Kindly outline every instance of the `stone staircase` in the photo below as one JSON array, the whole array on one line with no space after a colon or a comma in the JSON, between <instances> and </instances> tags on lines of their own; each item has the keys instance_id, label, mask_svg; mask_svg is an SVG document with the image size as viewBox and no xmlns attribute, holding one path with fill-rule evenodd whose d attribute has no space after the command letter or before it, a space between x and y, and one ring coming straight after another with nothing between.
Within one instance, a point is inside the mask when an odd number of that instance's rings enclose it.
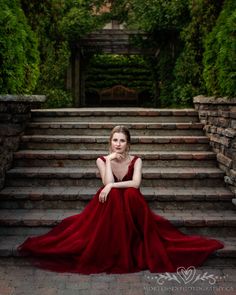
<instances>
[{"instance_id":1,"label":"stone staircase","mask_svg":"<svg viewBox=\"0 0 236 295\"><path fill-rule=\"evenodd\" d=\"M207 260L206 265L222 265L236 263L236 221L235 208L231 202L233 195L224 185L224 172L219 169L217 165L216 156L210 149L209 141L202 131L203 127L199 122L197 112L192 109L177 110L173 109L109 108L83 109L67 109L33 110L31 121L22 137L19 151L15 153L13 167L7 173L5 188L0 193L0 257L16 257L16 246L30 235L38 235L46 232L67 216L79 213L93 196L101 185L95 162L97 157L106 154L108 149L108 137L111 130L116 124L123 124L130 128L132 139L131 153L140 156L143 160L143 170L142 191L150 207L154 212L167 218L184 232L194 234L200 234L221 239L225 244L225 248L218 251Z\"/></svg>"}]
</instances>

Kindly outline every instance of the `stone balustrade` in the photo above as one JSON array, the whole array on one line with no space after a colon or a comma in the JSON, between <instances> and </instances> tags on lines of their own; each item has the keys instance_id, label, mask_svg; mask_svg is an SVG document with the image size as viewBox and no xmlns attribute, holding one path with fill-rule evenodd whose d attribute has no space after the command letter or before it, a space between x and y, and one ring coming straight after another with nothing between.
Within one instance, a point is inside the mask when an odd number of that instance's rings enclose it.
<instances>
[{"instance_id":1,"label":"stone balustrade","mask_svg":"<svg viewBox=\"0 0 236 295\"><path fill-rule=\"evenodd\" d=\"M38 95L0 95L0 189L3 188L5 181L5 172L11 167L13 158L13 153L17 150L19 146L20 138L23 133L27 123L30 119L31 115L31 108L38 108L42 102L46 101L46 96Z\"/></svg>"},{"instance_id":2,"label":"stone balustrade","mask_svg":"<svg viewBox=\"0 0 236 295\"><path fill-rule=\"evenodd\" d=\"M204 125L204 129L207 136L209 137L211 146L214 151L217 155L217 159L219 166L226 174L225 181L231 189L233 193L236 193L236 98L228 98L206 97L201 95L194 97L194 101L195 109L198 111L200 120Z\"/></svg>"}]
</instances>

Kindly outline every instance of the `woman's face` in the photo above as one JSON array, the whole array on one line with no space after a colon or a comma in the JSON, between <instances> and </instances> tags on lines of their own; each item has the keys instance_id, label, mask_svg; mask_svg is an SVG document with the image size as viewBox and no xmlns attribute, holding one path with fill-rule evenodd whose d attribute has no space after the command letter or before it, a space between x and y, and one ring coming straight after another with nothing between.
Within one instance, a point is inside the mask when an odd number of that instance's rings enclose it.
<instances>
[{"instance_id":1,"label":"woman's face","mask_svg":"<svg viewBox=\"0 0 236 295\"><path fill-rule=\"evenodd\" d=\"M127 140L125 134L124 134L120 132L117 132L113 134L111 141L111 148L112 152L114 152L121 153L121 154L126 152L128 143L127 144Z\"/></svg>"}]
</instances>

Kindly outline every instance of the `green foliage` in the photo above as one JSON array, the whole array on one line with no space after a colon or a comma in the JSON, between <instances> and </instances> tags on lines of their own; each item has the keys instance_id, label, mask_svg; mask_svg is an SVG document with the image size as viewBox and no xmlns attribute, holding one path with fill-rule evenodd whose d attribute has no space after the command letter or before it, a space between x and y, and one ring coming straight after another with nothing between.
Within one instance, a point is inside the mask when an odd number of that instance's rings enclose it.
<instances>
[{"instance_id":1,"label":"green foliage","mask_svg":"<svg viewBox=\"0 0 236 295\"><path fill-rule=\"evenodd\" d=\"M65 74L68 67L68 60L70 55L70 51L67 42L61 42L58 44L56 44L50 40L45 40L44 46L48 45L47 46L47 54L43 57L45 58L44 62L41 66L41 74L37 88L40 93L47 95L47 99L45 107L68 107L72 106L73 102L72 96L69 91L66 90L65 85Z\"/></svg>"},{"instance_id":2,"label":"green foliage","mask_svg":"<svg viewBox=\"0 0 236 295\"><path fill-rule=\"evenodd\" d=\"M204 61L204 71L203 75L206 83L207 90L210 95L235 96L236 94L236 2L232 0L225 0L224 6L218 19L216 25L213 30L208 36L206 40L205 46Z\"/></svg>"},{"instance_id":3,"label":"green foliage","mask_svg":"<svg viewBox=\"0 0 236 295\"><path fill-rule=\"evenodd\" d=\"M173 85L173 95L175 104L179 104L188 106L192 104L192 97L200 93L205 93L205 85L202 74L203 70L203 61L202 63L204 48L204 40L214 25L221 6L221 1L207 0L189 0L189 8L191 19L187 26L181 31L181 38L183 42L183 48L176 62L174 70L174 75L175 79Z\"/></svg>"},{"instance_id":4,"label":"green foliage","mask_svg":"<svg viewBox=\"0 0 236 295\"><path fill-rule=\"evenodd\" d=\"M49 98L42 106L44 108L55 108L72 107L73 105L73 103L72 98L69 92L63 89L57 88L53 87L55 88L47 89L47 93L46 93Z\"/></svg>"},{"instance_id":5,"label":"green foliage","mask_svg":"<svg viewBox=\"0 0 236 295\"><path fill-rule=\"evenodd\" d=\"M163 30L170 29L170 28L176 30L180 29L188 18L188 11L186 1L180 0L145 0L147 1L139 0L131 0L129 1L118 1L121 2L126 2L126 7L129 11L127 21L128 25L134 26L147 32L151 32Z\"/></svg>"},{"instance_id":6,"label":"green foliage","mask_svg":"<svg viewBox=\"0 0 236 295\"><path fill-rule=\"evenodd\" d=\"M158 59L153 61L150 65L156 65L151 67L154 72L156 77L156 81L158 81L157 89L156 90L157 92L155 96L156 96L156 106L163 107L167 107L172 105L173 103L171 93L172 89L171 87L171 83L173 80L173 69L175 61L175 58L173 58L172 51L170 47L170 44L164 44L166 45L162 45Z\"/></svg>"},{"instance_id":7,"label":"green foliage","mask_svg":"<svg viewBox=\"0 0 236 295\"><path fill-rule=\"evenodd\" d=\"M192 104L192 97L200 93L206 92L206 85L209 93L217 93L223 95L235 95L235 5L235 1L231 0L221 0L217 1L211 0L193 0L183 1L149 0L145 1L137 0L119 0L115 2L115 9L116 15L119 11L127 23L128 27L140 29L150 33L149 44L152 48L162 49L155 60L152 57L152 67L153 75L156 80L156 86L155 93L158 97L158 105L163 106L171 105L174 106L188 106ZM209 50L205 57L206 61L203 66L204 44L205 40L214 27L218 16L222 8L223 2L228 8L221 20L221 24L213 30L212 36L208 40L208 46ZM205 70L203 80L203 73L204 67L208 66ZM171 47L174 47L174 54ZM227 6L227 2L232 3ZM172 38L174 33L176 38ZM178 51L179 55L176 61Z\"/></svg>"},{"instance_id":8,"label":"green foliage","mask_svg":"<svg viewBox=\"0 0 236 295\"><path fill-rule=\"evenodd\" d=\"M120 0L115 2L116 10L125 10L124 16L127 15L126 21L128 28L135 29L139 29L148 33L149 37L147 40L139 39L136 43L143 48L152 48L156 51L155 56L146 58L152 72L151 76L154 81L152 89L153 97L155 97L155 106L167 106L173 103L171 95L172 90L173 72L176 57L179 51L179 33L189 20L189 11L187 2L180 0L146 0L148 1L137 0L125 1Z\"/></svg>"},{"instance_id":9,"label":"green foliage","mask_svg":"<svg viewBox=\"0 0 236 295\"><path fill-rule=\"evenodd\" d=\"M60 23L60 30L65 39L69 40L71 42L78 40L83 36L96 29L101 28L104 24L103 19L93 14L91 10L85 5L82 5L78 7L71 7L71 8L65 15Z\"/></svg>"},{"instance_id":10,"label":"green foliage","mask_svg":"<svg viewBox=\"0 0 236 295\"><path fill-rule=\"evenodd\" d=\"M63 16L68 8L69 1L67 2L60 0L55 1L47 0L43 2L35 0L30 1L30 3L26 0L21 0L21 4L29 21L39 40L40 58L40 75L35 92L46 95L47 99L45 107L53 107L66 106L63 100L71 105L72 101L72 97L65 87L65 81L66 71L68 67L70 55L70 49L67 41L63 39L62 35L59 29L59 25ZM57 95L61 95L58 98Z\"/></svg>"},{"instance_id":11,"label":"green foliage","mask_svg":"<svg viewBox=\"0 0 236 295\"><path fill-rule=\"evenodd\" d=\"M107 0L47 0L43 1L31 0L20 0L21 5L31 27L37 36L40 53L40 76L36 85L38 74L38 62L37 43L17 0L5 0L0 2L0 60L1 64L0 77L1 92L25 93L34 91L48 96L47 107L63 107L73 105L72 97L66 88L65 78L69 63L71 52L83 36L102 27L107 22L114 19L125 22L127 27L148 32L149 39L134 38L133 42L144 48L151 48L155 50L154 56L144 58L119 56L97 55L93 58L88 69L86 84L90 90L121 84L133 88L147 90L157 98L155 106L187 106L191 104L193 96L207 91L211 94L235 96L236 86L236 64L235 26L236 22L236 2L232 0L145 0L114 0L111 12L100 15L96 13Z\"/></svg>"},{"instance_id":12,"label":"green foliage","mask_svg":"<svg viewBox=\"0 0 236 295\"><path fill-rule=\"evenodd\" d=\"M147 63L142 57L134 55L127 56L117 55L101 54L99 55L95 55L90 61L89 65L87 69L86 82L86 88L87 92L91 93L107 88L117 85L122 85L136 90L139 92L144 92L151 93L153 84L152 74Z\"/></svg>"},{"instance_id":13,"label":"green foliage","mask_svg":"<svg viewBox=\"0 0 236 295\"><path fill-rule=\"evenodd\" d=\"M36 33L39 40L40 55L41 59L40 68L40 78L36 88L36 92L47 95L46 107L56 107L69 106L73 105L73 101L71 93L66 88L65 78L69 64L71 52L71 48L73 44L79 42L79 39L86 34L98 28L102 20L94 15L92 12L93 7L99 7L101 1L69 0L65 1L61 0L51 0L39 1L35 0L29 1L25 0L21 0L22 6L28 18L32 28Z\"/></svg>"},{"instance_id":14,"label":"green foliage","mask_svg":"<svg viewBox=\"0 0 236 295\"><path fill-rule=\"evenodd\" d=\"M147 66L145 61L141 56L133 55L128 56L120 55L119 55L99 54L101 55L96 55L91 59L91 63L94 67L98 66L103 67L117 67L122 69L120 70L129 71L129 67L135 66L135 68L138 68L143 69Z\"/></svg>"},{"instance_id":15,"label":"green foliage","mask_svg":"<svg viewBox=\"0 0 236 295\"><path fill-rule=\"evenodd\" d=\"M113 86L119 84L140 90L145 90L150 89L151 82L150 75L151 73L146 62L142 57L134 55L129 56L115 55L102 54L100 55L95 55L90 61L87 71L86 85L88 88L92 88L97 90Z\"/></svg>"},{"instance_id":16,"label":"green foliage","mask_svg":"<svg viewBox=\"0 0 236 295\"><path fill-rule=\"evenodd\" d=\"M31 93L34 89L38 78L39 72L38 66L39 60L39 54L37 48L37 40L35 36L27 22L27 20L17 0L6 0L0 2L0 66L0 93L20 94L25 93Z\"/></svg>"}]
</instances>

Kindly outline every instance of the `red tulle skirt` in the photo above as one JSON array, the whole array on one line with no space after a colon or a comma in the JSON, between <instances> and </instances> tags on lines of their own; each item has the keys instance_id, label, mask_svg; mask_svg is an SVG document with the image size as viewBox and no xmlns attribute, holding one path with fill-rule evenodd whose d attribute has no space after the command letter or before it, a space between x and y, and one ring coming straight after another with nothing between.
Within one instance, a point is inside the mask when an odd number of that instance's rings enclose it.
<instances>
[{"instance_id":1,"label":"red tulle skirt","mask_svg":"<svg viewBox=\"0 0 236 295\"><path fill-rule=\"evenodd\" d=\"M58 272L75 272L83 274L100 273L127 273L148 270L152 272L175 272L178 267L201 266L208 256L216 250L225 247L222 243L214 239L209 239L205 237L186 235L173 226L168 220L151 211L139 189L131 188L124 189L111 189L106 202L101 204L98 199L101 188L81 213L64 219L55 227L44 235L28 238L18 249L20 255L28 256L33 263L39 267Z\"/></svg>"}]
</instances>

